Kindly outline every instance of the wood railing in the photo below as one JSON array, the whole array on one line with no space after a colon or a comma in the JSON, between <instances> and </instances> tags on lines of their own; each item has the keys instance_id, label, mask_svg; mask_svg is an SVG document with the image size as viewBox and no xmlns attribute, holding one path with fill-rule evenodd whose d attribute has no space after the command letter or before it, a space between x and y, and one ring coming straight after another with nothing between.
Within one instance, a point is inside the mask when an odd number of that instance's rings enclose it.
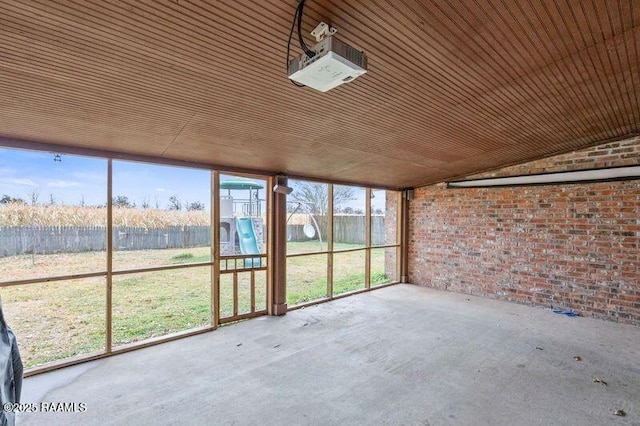
<instances>
[{"instance_id":1,"label":"wood railing","mask_svg":"<svg viewBox=\"0 0 640 426\"><path fill-rule=\"evenodd\" d=\"M222 324L259 316L267 314L267 299L266 286L267 278L266 274L267 268L267 254L259 254L255 255L242 255L220 256L220 281L219 288L220 298L225 292L222 287L225 276L232 276L232 292L233 308L229 315L225 315L219 306L219 323ZM240 312L240 307L239 298L240 287L239 283L241 275L249 276L249 292L250 304L248 312ZM258 307L257 302L256 274L262 271L264 271L264 287L262 291L264 295L262 302Z\"/></svg>"}]
</instances>

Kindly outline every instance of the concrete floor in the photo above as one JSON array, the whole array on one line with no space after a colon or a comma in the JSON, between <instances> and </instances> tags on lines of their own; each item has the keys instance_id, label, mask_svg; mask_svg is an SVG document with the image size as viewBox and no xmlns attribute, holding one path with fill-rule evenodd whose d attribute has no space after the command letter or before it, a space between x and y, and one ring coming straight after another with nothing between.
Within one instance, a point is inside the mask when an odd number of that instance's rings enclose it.
<instances>
[{"instance_id":1,"label":"concrete floor","mask_svg":"<svg viewBox=\"0 0 640 426\"><path fill-rule=\"evenodd\" d=\"M25 379L23 402L84 402L87 408L84 413L38 413L18 416L19 425L98 425L115 424L158 425L231 424L235 425L304 424L355 425L365 424L564 425L640 425L640 328L591 319L562 317L547 310L406 285L398 285L292 312L281 318L265 317L222 328L217 331ZM615 409L625 410L626 418L613 415ZM592 380L597 376L607 382L607 387Z\"/></svg>"}]
</instances>

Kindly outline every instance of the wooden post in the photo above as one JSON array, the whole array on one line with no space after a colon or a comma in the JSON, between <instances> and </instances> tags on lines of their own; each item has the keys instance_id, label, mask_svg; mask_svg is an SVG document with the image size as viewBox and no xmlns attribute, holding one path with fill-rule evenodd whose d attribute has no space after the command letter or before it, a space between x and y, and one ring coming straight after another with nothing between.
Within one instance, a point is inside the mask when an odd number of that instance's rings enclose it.
<instances>
[{"instance_id":1,"label":"wooden post","mask_svg":"<svg viewBox=\"0 0 640 426\"><path fill-rule=\"evenodd\" d=\"M105 351L109 354L112 350L112 282L113 260L113 225L112 186L113 182L112 163L112 159L108 159L107 166L107 234L106 245L107 254L106 277L106 317L105 315L106 326Z\"/></svg>"},{"instance_id":2,"label":"wooden post","mask_svg":"<svg viewBox=\"0 0 640 426\"><path fill-rule=\"evenodd\" d=\"M251 307L251 311L250 309L251 314L255 313L255 299L256 301L255 292L255 271L251 269L250 276L251 280L250 285Z\"/></svg>"},{"instance_id":3,"label":"wooden post","mask_svg":"<svg viewBox=\"0 0 640 426\"><path fill-rule=\"evenodd\" d=\"M365 245L366 249L365 254L365 288L370 289L371 273L371 228L372 224L371 215L371 198L372 192L371 188L366 188L365 205Z\"/></svg>"},{"instance_id":4,"label":"wooden post","mask_svg":"<svg viewBox=\"0 0 640 426\"><path fill-rule=\"evenodd\" d=\"M234 317L238 316L238 272L234 270L233 275L233 315Z\"/></svg>"},{"instance_id":5,"label":"wooden post","mask_svg":"<svg viewBox=\"0 0 640 426\"><path fill-rule=\"evenodd\" d=\"M401 255L399 260L401 263L401 283L408 283L409 278L408 273L408 249L409 227L408 219L409 203L409 199L414 190L405 190L402 192L400 217L401 235Z\"/></svg>"},{"instance_id":6,"label":"wooden post","mask_svg":"<svg viewBox=\"0 0 640 426\"><path fill-rule=\"evenodd\" d=\"M327 270L327 297L333 298L333 261L334 239L334 215L333 184L328 184L328 189L327 193L328 198L327 219Z\"/></svg>"},{"instance_id":7,"label":"wooden post","mask_svg":"<svg viewBox=\"0 0 640 426\"><path fill-rule=\"evenodd\" d=\"M273 235L274 235L272 223L274 215L273 214L273 198L271 195L271 189L274 185L275 181L274 177L267 177L267 188L265 192L266 205L267 209L265 217L265 230L266 236L265 241L266 259L261 259L261 266L267 266L267 270L265 271L266 287L266 306L262 306L260 310L265 309L270 312L273 301L273 287L272 265L274 264L273 257L273 249L272 249L274 242ZM267 265L263 265L265 261Z\"/></svg>"},{"instance_id":8,"label":"wooden post","mask_svg":"<svg viewBox=\"0 0 640 426\"><path fill-rule=\"evenodd\" d=\"M219 182L219 172L212 170L211 181L211 226L212 230L211 249L211 256L213 264L211 271L211 325L216 328L219 324L220 314L220 294L219 289L221 261L220 256L220 201L219 193L220 189Z\"/></svg>"},{"instance_id":9,"label":"wooden post","mask_svg":"<svg viewBox=\"0 0 640 426\"><path fill-rule=\"evenodd\" d=\"M286 196L285 194L273 192L270 186L266 192L270 193L273 201L273 211L271 223L272 239L272 256L271 261L272 290L271 288L272 301L269 311L270 315L281 315L285 314L287 310L286 287L286 243L287 225ZM287 177L277 177L276 183L280 185L287 185Z\"/></svg>"},{"instance_id":10,"label":"wooden post","mask_svg":"<svg viewBox=\"0 0 640 426\"><path fill-rule=\"evenodd\" d=\"M403 237L402 216L403 218L402 209L402 200L403 196L401 191L396 191L395 194L396 201L395 204L395 219L396 235L394 243L396 244L395 252L396 254L396 269L395 274L394 281L401 282L402 271L403 265L402 267L403 252L402 245Z\"/></svg>"}]
</instances>

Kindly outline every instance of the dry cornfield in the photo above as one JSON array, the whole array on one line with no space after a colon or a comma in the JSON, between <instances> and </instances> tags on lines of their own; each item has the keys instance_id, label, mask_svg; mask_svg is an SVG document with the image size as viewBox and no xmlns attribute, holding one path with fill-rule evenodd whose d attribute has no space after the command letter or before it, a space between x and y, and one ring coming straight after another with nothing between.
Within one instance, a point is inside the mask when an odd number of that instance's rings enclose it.
<instances>
[{"instance_id":1,"label":"dry cornfield","mask_svg":"<svg viewBox=\"0 0 640 426\"><path fill-rule=\"evenodd\" d=\"M5 226L106 226L107 218L107 209L103 207L90 207L55 205L30 205L22 203L8 203L0 205L0 227ZM210 213L205 211L185 211L129 208L125 207L113 207L113 226L151 228L161 228L169 226L210 226Z\"/></svg>"}]
</instances>

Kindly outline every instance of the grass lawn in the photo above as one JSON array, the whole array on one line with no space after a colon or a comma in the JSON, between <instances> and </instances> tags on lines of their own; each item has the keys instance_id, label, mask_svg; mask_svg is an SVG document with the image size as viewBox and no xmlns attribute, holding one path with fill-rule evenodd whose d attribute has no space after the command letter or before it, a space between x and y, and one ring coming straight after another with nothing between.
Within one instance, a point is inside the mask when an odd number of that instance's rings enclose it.
<instances>
[{"instance_id":1,"label":"grass lawn","mask_svg":"<svg viewBox=\"0 0 640 426\"><path fill-rule=\"evenodd\" d=\"M318 241L292 242L287 243L287 254L311 253L307 256L293 257L287 259L287 302L290 307L327 297L327 254L312 254L321 250ZM333 282L334 296L364 288L365 274L365 250L344 253L336 252L333 256ZM388 277L385 273L385 252L395 260L395 249L373 249L371 257L371 287L395 281L395 277ZM335 243L334 250L346 250L360 248L362 245ZM326 250L326 243L322 248Z\"/></svg>"},{"instance_id":2,"label":"grass lawn","mask_svg":"<svg viewBox=\"0 0 640 426\"><path fill-rule=\"evenodd\" d=\"M105 326L106 286L104 277L99 277L0 288L6 319L17 335L25 366L29 367L80 354L103 350L105 342ZM210 324L210 309L211 267L204 266L173 270L118 275L113 277L113 345L117 346ZM104 252L10 257L0 258L0 272L3 280L11 280L105 270L106 257ZM287 289L290 306L326 297L327 254L290 258L287 262ZM200 248L134 251L114 251L114 270L209 260L209 248ZM334 293L338 294L364 288L364 251L334 254ZM233 274L222 274L220 282L221 318L233 316ZM238 273L238 314L247 313L251 310L250 287L250 272ZM384 249L373 249L372 254L372 285L392 281L384 275ZM255 271L256 310L266 309L266 271ZM289 243L287 247L299 252L318 251L318 241L300 243ZM354 246L336 244L336 249L346 249Z\"/></svg>"}]
</instances>

